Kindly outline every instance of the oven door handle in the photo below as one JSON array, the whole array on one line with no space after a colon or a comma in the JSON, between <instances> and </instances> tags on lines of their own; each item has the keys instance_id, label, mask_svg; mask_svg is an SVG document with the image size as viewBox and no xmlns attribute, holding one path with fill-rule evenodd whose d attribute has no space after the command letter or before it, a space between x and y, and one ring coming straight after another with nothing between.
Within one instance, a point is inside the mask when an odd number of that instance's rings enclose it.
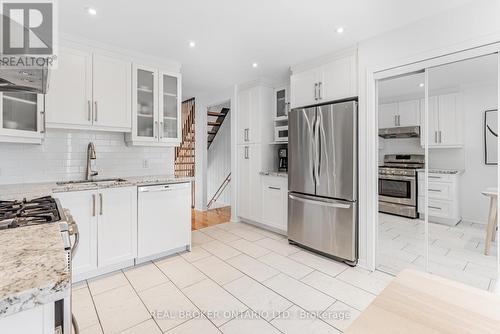
<instances>
[{"instance_id":1,"label":"oven door handle","mask_svg":"<svg viewBox=\"0 0 500 334\"><path fill-rule=\"evenodd\" d=\"M397 175L399 176L385 175L380 175L379 173L379 180L384 180L382 179L390 180L394 180L399 181L397 180L406 181L415 181L417 177L413 176L403 176Z\"/></svg>"}]
</instances>

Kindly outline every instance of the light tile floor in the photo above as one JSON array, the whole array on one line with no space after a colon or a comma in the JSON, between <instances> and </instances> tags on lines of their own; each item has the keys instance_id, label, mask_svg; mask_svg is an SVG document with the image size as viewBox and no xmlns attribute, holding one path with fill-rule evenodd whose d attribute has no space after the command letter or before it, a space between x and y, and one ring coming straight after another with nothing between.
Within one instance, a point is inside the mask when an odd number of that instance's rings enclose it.
<instances>
[{"instance_id":1,"label":"light tile floor","mask_svg":"<svg viewBox=\"0 0 500 334\"><path fill-rule=\"evenodd\" d=\"M358 268L354 268L290 245L283 236L243 223L225 223L193 232L193 252L186 252L76 284L73 293L73 310L80 325L82 334L112 334L117 333L144 334L239 333L341 333L391 280L392 276L379 272L371 272Z\"/></svg>"},{"instance_id":2,"label":"light tile floor","mask_svg":"<svg viewBox=\"0 0 500 334\"><path fill-rule=\"evenodd\" d=\"M493 290L498 276L497 262L498 244L493 242L489 256L484 255L485 225L462 222L452 227L440 224L429 223L429 272L455 280L486 290ZM382 271L395 274L405 268L413 268L425 271L425 258L426 250L424 237L425 233L423 220L415 220L380 213L379 218L379 252L377 258L377 268Z\"/></svg>"}]
</instances>

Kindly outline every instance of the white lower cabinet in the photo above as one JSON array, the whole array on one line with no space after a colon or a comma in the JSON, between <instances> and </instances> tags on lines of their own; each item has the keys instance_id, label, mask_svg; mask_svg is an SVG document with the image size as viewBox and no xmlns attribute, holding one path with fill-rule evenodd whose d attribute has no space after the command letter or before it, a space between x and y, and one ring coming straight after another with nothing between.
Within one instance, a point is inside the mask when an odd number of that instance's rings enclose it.
<instances>
[{"instance_id":1,"label":"white lower cabinet","mask_svg":"<svg viewBox=\"0 0 500 334\"><path fill-rule=\"evenodd\" d=\"M55 304L53 302L40 305L25 311L22 311L0 319L0 333L39 334L54 334L55 324Z\"/></svg>"},{"instance_id":2,"label":"white lower cabinet","mask_svg":"<svg viewBox=\"0 0 500 334\"><path fill-rule=\"evenodd\" d=\"M69 210L78 226L80 238L78 248L72 261L72 271L73 277L80 276L98 269L97 254L97 192L93 190L91 191L81 191L58 193L53 195L60 200L62 206Z\"/></svg>"},{"instance_id":3,"label":"white lower cabinet","mask_svg":"<svg viewBox=\"0 0 500 334\"><path fill-rule=\"evenodd\" d=\"M118 264L135 258L137 253L137 204L136 187L120 187L104 189L98 191L99 204L98 221L98 267L105 267Z\"/></svg>"},{"instance_id":4,"label":"white lower cabinet","mask_svg":"<svg viewBox=\"0 0 500 334\"><path fill-rule=\"evenodd\" d=\"M137 202L136 187L121 187L87 191L81 191L57 193L53 195L59 199L63 207L70 210L71 214L78 225L80 236L80 242L72 263L73 282L85 279L132 264L137 252Z\"/></svg>"},{"instance_id":5,"label":"white lower cabinet","mask_svg":"<svg viewBox=\"0 0 500 334\"><path fill-rule=\"evenodd\" d=\"M272 159L269 157L270 153L269 145L253 144L248 145L238 145L237 150L238 157L237 160L238 176L237 180L238 190L237 194L238 216L245 220L249 220L255 222L260 222L262 217L262 202L258 195L261 193L261 186L262 182L260 172L267 169L264 164Z\"/></svg>"},{"instance_id":6,"label":"white lower cabinet","mask_svg":"<svg viewBox=\"0 0 500 334\"><path fill-rule=\"evenodd\" d=\"M286 177L274 176L262 176L262 218L261 223L275 229L286 232L287 230L287 209L288 203L287 199L288 189L288 181Z\"/></svg>"},{"instance_id":7,"label":"white lower cabinet","mask_svg":"<svg viewBox=\"0 0 500 334\"><path fill-rule=\"evenodd\" d=\"M455 226L462 220L459 207L459 174L451 174L429 173L428 192L428 207L429 221L431 222ZM419 186L418 191L418 210L422 217L425 213L425 196L426 192L425 185L425 172L418 172L418 182Z\"/></svg>"},{"instance_id":8,"label":"white lower cabinet","mask_svg":"<svg viewBox=\"0 0 500 334\"><path fill-rule=\"evenodd\" d=\"M139 262L163 255L180 248L189 248L191 241L191 187L190 183L179 183L177 184L168 184L138 187L138 256Z\"/></svg>"}]
</instances>

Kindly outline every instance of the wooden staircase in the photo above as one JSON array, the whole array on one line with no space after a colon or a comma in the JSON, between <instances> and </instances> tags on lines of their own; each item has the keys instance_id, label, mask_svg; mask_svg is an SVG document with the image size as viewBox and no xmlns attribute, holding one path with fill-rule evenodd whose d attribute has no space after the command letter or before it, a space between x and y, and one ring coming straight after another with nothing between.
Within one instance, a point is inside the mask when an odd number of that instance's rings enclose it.
<instances>
[{"instance_id":1,"label":"wooden staircase","mask_svg":"<svg viewBox=\"0 0 500 334\"><path fill-rule=\"evenodd\" d=\"M175 148L175 163L174 161L175 176L180 177L194 177L195 173L195 99L193 98L182 102L182 141L179 147Z\"/></svg>"},{"instance_id":2,"label":"wooden staircase","mask_svg":"<svg viewBox=\"0 0 500 334\"><path fill-rule=\"evenodd\" d=\"M226 116L230 109L226 107L223 107L220 111L214 112L216 111L210 111L210 109L207 113L207 118L208 122L207 133L208 136L207 141L207 145L208 145L207 149L210 148L210 147L223 123Z\"/></svg>"}]
</instances>

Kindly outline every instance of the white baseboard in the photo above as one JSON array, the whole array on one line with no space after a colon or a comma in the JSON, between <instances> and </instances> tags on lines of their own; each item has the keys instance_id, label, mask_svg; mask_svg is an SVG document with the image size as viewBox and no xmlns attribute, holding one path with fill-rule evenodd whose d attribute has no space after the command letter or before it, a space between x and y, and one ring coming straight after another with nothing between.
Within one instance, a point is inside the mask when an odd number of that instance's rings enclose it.
<instances>
[{"instance_id":1,"label":"white baseboard","mask_svg":"<svg viewBox=\"0 0 500 334\"><path fill-rule=\"evenodd\" d=\"M135 265L141 264L147 262L154 260L159 260L177 253L180 252L188 250L190 246L188 245L177 248L164 252L145 257L135 259Z\"/></svg>"},{"instance_id":2,"label":"white baseboard","mask_svg":"<svg viewBox=\"0 0 500 334\"><path fill-rule=\"evenodd\" d=\"M487 223L486 221L480 221L472 219L463 218L462 221L466 223L472 223L474 224L485 225L486 227Z\"/></svg>"}]
</instances>

